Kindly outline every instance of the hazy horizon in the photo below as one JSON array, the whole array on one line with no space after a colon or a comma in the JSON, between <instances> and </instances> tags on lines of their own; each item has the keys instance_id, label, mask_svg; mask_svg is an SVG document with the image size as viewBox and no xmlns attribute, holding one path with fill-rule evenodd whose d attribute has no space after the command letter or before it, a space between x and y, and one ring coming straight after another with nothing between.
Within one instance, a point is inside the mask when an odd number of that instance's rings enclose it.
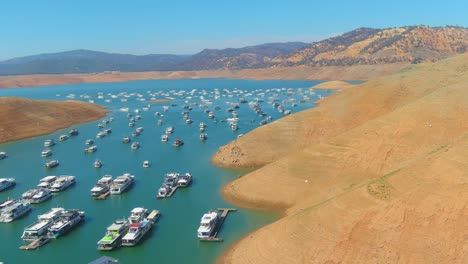
<instances>
[{"instance_id":1,"label":"hazy horizon","mask_svg":"<svg viewBox=\"0 0 468 264\"><path fill-rule=\"evenodd\" d=\"M303 0L298 0L286 3L266 1L239 1L220 4L213 0L177 3L141 0L137 2L115 1L110 5L105 2L86 0L78 2L69 2L57 0L49 0L45 6L41 1L21 0L13 2L0 3L2 14L0 21L4 26L1 30L4 40L0 44L0 61L31 55L60 52L81 49L138 55L151 54L175 54L188 55L197 53L204 49L213 49L236 48L275 42L314 42L361 27L384 28L414 25L442 26L450 25L467 27L468 19L464 11L468 9L468 2L459 0L439 2L411 3L401 0L383 3L365 0L351 3L347 1L321 2L317 3Z\"/></svg>"}]
</instances>

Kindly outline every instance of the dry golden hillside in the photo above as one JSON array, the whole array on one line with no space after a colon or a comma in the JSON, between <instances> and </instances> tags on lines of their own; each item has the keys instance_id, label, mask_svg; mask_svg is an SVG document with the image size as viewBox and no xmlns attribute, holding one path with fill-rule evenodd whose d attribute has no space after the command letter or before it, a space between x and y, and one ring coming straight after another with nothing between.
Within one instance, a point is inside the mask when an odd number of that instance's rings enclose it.
<instances>
[{"instance_id":1,"label":"dry golden hillside","mask_svg":"<svg viewBox=\"0 0 468 264\"><path fill-rule=\"evenodd\" d=\"M321 89L328 89L332 90L339 89L345 89L353 86L353 85L347 82L343 81L330 81L326 82L323 82L316 85L310 88Z\"/></svg>"},{"instance_id":2,"label":"dry golden hillside","mask_svg":"<svg viewBox=\"0 0 468 264\"><path fill-rule=\"evenodd\" d=\"M107 113L103 107L93 104L76 101L43 101L10 97L4 97L0 99L0 143L2 143L51 133L59 129L65 128L78 123L93 121L102 117Z\"/></svg>"},{"instance_id":3,"label":"dry golden hillside","mask_svg":"<svg viewBox=\"0 0 468 264\"><path fill-rule=\"evenodd\" d=\"M345 90L323 101L319 107L282 119L254 131L223 148L213 159L217 164L242 166L265 165L255 171L238 179L224 187L223 194L230 201L242 206L267 209L282 208L283 214L281 219L247 236L233 247L220 261L230 263L468 263L468 154L468 121L466 117L468 110L468 53L432 64L419 65L391 76L381 78Z\"/></svg>"},{"instance_id":4,"label":"dry golden hillside","mask_svg":"<svg viewBox=\"0 0 468 264\"><path fill-rule=\"evenodd\" d=\"M308 47L296 51L290 54L278 56L271 61L274 63L291 66L296 65L327 66L335 65L382 64L400 62L417 63L428 61L434 61L458 53L463 53L467 51L468 43L468 29L461 27L440 27L415 26L408 27L385 29L380 29L362 28L348 32L342 35L312 44Z\"/></svg>"}]
</instances>

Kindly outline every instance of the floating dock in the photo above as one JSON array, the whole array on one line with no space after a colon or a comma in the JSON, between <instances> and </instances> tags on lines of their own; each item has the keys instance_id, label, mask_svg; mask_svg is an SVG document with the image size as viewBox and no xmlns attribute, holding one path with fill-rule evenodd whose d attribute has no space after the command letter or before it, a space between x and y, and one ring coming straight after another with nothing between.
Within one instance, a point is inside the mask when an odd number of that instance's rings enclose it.
<instances>
[{"instance_id":1,"label":"floating dock","mask_svg":"<svg viewBox=\"0 0 468 264\"><path fill-rule=\"evenodd\" d=\"M164 198L171 197L173 195L178 188L180 186L176 186L172 188L171 192L169 192L167 196Z\"/></svg>"},{"instance_id":2,"label":"floating dock","mask_svg":"<svg viewBox=\"0 0 468 264\"><path fill-rule=\"evenodd\" d=\"M20 249L23 250L32 250L36 249L49 242L50 238L46 236L44 236L40 238L31 242L30 244L21 246Z\"/></svg>"},{"instance_id":3,"label":"floating dock","mask_svg":"<svg viewBox=\"0 0 468 264\"><path fill-rule=\"evenodd\" d=\"M218 211L222 211L221 215L217 224L214 231L213 235L207 238L202 238L198 239L201 241L214 242L221 242L224 240L221 238L217 237L218 234L229 212L233 212L238 210L234 208L217 208Z\"/></svg>"},{"instance_id":4,"label":"floating dock","mask_svg":"<svg viewBox=\"0 0 468 264\"><path fill-rule=\"evenodd\" d=\"M166 196L162 197L157 196L157 199L162 199L171 197L179 187L180 186L176 186L172 188L171 189L171 190Z\"/></svg>"},{"instance_id":5,"label":"floating dock","mask_svg":"<svg viewBox=\"0 0 468 264\"><path fill-rule=\"evenodd\" d=\"M158 220L160 216L160 212L158 210L154 210L145 218L147 219L153 223L154 223Z\"/></svg>"}]
</instances>

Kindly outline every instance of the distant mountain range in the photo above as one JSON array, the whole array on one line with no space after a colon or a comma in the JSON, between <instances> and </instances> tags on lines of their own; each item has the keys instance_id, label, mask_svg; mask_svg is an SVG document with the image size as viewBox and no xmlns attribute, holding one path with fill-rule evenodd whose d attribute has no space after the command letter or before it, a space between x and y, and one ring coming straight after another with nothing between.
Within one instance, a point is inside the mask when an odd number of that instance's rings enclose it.
<instances>
[{"instance_id":1,"label":"distant mountain range","mask_svg":"<svg viewBox=\"0 0 468 264\"><path fill-rule=\"evenodd\" d=\"M467 51L468 43L468 29L463 27L440 27L412 26L399 28L382 29L360 28L335 37L311 44L299 42L271 43L240 48L216 49L206 49L194 55L174 55L164 54L136 55L109 53L85 50L77 50L58 53L43 54L12 59L0 62L0 75L49 74L80 73L89 73L111 71L133 72L150 71L201 70L263 68L273 67L306 65L311 66L343 66L363 64L383 64L400 62L417 63L425 61L434 61L458 53L463 53Z\"/></svg>"}]
</instances>

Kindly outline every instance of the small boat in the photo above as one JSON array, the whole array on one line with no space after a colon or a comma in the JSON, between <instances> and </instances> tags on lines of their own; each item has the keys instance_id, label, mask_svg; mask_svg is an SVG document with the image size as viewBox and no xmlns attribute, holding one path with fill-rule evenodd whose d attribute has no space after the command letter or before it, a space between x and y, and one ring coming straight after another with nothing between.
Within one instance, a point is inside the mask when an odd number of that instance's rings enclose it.
<instances>
[{"instance_id":1,"label":"small boat","mask_svg":"<svg viewBox=\"0 0 468 264\"><path fill-rule=\"evenodd\" d=\"M69 131L69 135L72 136L77 136L79 134L78 130L74 129L72 129Z\"/></svg>"},{"instance_id":2,"label":"small boat","mask_svg":"<svg viewBox=\"0 0 468 264\"><path fill-rule=\"evenodd\" d=\"M215 117L214 113L210 111L208 114L208 116L211 120L212 119Z\"/></svg>"},{"instance_id":3,"label":"small boat","mask_svg":"<svg viewBox=\"0 0 468 264\"><path fill-rule=\"evenodd\" d=\"M177 185L180 187L186 187L190 185L192 181L192 175L190 173L186 173L183 175L178 177L177 180Z\"/></svg>"},{"instance_id":4,"label":"small boat","mask_svg":"<svg viewBox=\"0 0 468 264\"><path fill-rule=\"evenodd\" d=\"M200 121L199 128L205 128L206 127L205 123L201 122Z\"/></svg>"},{"instance_id":5,"label":"small boat","mask_svg":"<svg viewBox=\"0 0 468 264\"><path fill-rule=\"evenodd\" d=\"M45 165L45 167L49 169L52 168L57 167L59 165L59 161L57 160L52 160L48 162Z\"/></svg>"},{"instance_id":6,"label":"small boat","mask_svg":"<svg viewBox=\"0 0 468 264\"><path fill-rule=\"evenodd\" d=\"M105 129L102 131L106 134L111 134L112 132L111 128L106 128L108 129Z\"/></svg>"},{"instance_id":7,"label":"small boat","mask_svg":"<svg viewBox=\"0 0 468 264\"><path fill-rule=\"evenodd\" d=\"M75 178L74 176L59 176L56 181L51 185L50 190L53 192L59 192L64 190L68 188L72 185L76 183Z\"/></svg>"},{"instance_id":8,"label":"small boat","mask_svg":"<svg viewBox=\"0 0 468 264\"><path fill-rule=\"evenodd\" d=\"M200 140L203 141L207 139L207 134L205 133L201 133L199 137Z\"/></svg>"},{"instance_id":9,"label":"small boat","mask_svg":"<svg viewBox=\"0 0 468 264\"><path fill-rule=\"evenodd\" d=\"M135 129L135 130L140 133L145 129L143 127L139 127Z\"/></svg>"},{"instance_id":10,"label":"small boat","mask_svg":"<svg viewBox=\"0 0 468 264\"><path fill-rule=\"evenodd\" d=\"M172 191L173 188L170 185L164 184L159 188L157 195L157 198L160 199L168 197L168 196Z\"/></svg>"},{"instance_id":11,"label":"small boat","mask_svg":"<svg viewBox=\"0 0 468 264\"><path fill-rule=\"evenodd\" d=\"M131 145L131 149L134 150L141 148L140 147L140 146L139 142L133 142Z\"/></svg>"},{"instance_id":12,"label":"small boat","mask_svg":"<svg viewBox=\"0 0 468 264\"><path fill-rule=\"evenodd\" d=\"M167 142L169 140L169 136L165 134L161 136L161 141L163 142Z\"/></svg>"},{"instance_id":13,"label":"small boat","mask_svg":"<svg viewBox=\"0 0 468 264\"><path fill-rule=\"evenodd\" d=\"M1 192L10 188L14 187L16 184L15 179L13 178L0 178L0 192Z\"/></svg>"},{"instance_id":14,"label":"small boat","mask_svg":"<svg viewBox=\"0 0 468 264\"><path fill-rule=\"evenodd\" d=\"M47 176L43 178L42 178L37 186L37 187L42 188L48 188L56 181L57 177L58 176Z\"/></svg>"},{"instance_id":15,"label":"small boat","mask_svg":"<svg viewBox=\"0 0 468 264\"><path fill-rule=\"evenodd\" d=\"M2 208L1 207L0 222L7 222L5 223L11 222L17 219L30 212L32 210L31 209L30 205L22 202L19 202L15 201L14 203L10 203L10 204Z\"/></svg>"},{"instance_id":16,"label":"small boat","mask_svg":"<svg viewBox=\"0 0 468 264\"><path fill-rule=\"evenodd\" d=\"M7 156L6 152L0 152L0 160L6 158Z\"/></svg>"},{"instance_id":17,"label":"small boat","mask_svg":"<svg viewBox=\"0 0 468 264\"><path fill-rule=\"evenodd\" d=\"M97 197L109 191L111 186L113 182L113 177L110 175L105 175L100 179L99 179L95 186L90 190L91 194L93 197Z\"/></svg>"},{"instance_id":18,"label":"small boat","mask_svg":"<svg viewBox=\"0 0 468 264\"><path fill-rule=\"evenodd\" d=\"M49 140L45 140L44 143L44 147L50 147L55 145L55 141L52 139L47 139Z\"/></svg>"},{"instance_id":19,"label":"small boat","mask_svg":"<svg viewBox=\"0 0 468 264\"><path fill-rule=\"evenodd\" d=\"M94 164L94 168L98 168L102 167L102 162L98 159L96 160L95 160Z\"/></svg>"},{"instance_id":20,"label":"small boat","mask_svg":"<svg viewBox=\"0 0 468 264\"><path fill-rule=\"evenodd\" d=\"M112 250L121 245L121 241L123 236L128 232L129 224L129 222L125 219L120 219L122 220L117 220L113 222L110 226L107 227L106 232L103 238L97 242L98 246L98 250Z\"/></svg>"},{"instance_id":21,"label":"small boat","mask_svg":"<svg viewBox=\"0 0 468 264\"><path fill-rule=\"evenodd\" d=\"M166 128L165 133L167 135L172 134L174 131L174 127L172 126L170 126Z\"/></svg>"},{"instance_id":22,"label":"small boat","mask_svg":"<svg viewBox=\"0 0 468 264\"><path fill-rule=\"evenodd\" d=\"M140 135L140 132L136 131L135 131L133 132L132 133L132 137L136 137Z\"/></svg>"},{"instance_id":23,"label":"small boat","mask_svg":"<svg viewBox=\"0 0 468 264\"><path fill-rule=\"evenodd\" d=\"M126 136L124 138L123 136L122 143L127 143L131 142L131 141L130 137Z\"/></svg>"},{"instance_id":24,"label":"small boat","mask_svg":"<svg viewBox=\"0 0 468 264\"><path fill-rule=\"evenodd\" d=\"M157 122L157 125L160 126L163 124L163 120L159 119Z\"/></svg>"},{"instance_id":25,"label":"small boat","mask_svg":"<svg viewBox=\"0 0 468 264\"><path fill-rule=\"evenodd\" d=\"M230 126L232 131L237 131L238 129L238 125L236 123L232 123Z\"/></svg>"},{"instance_id":26,"label":"small boat","mask_svg":"<svg viewBox=\"0 0 468 264\"><path fill-rule=\"evenodd\" d=\"M68 139L69 137L70 136L63 134L65 135L60 135L59 139L60 141L64 141Z\"/></svg>"},{"instance_id":27,"label":"small boat","mask_svg":"<svg viewBox=\"0 0 468 264\"><path fill-rule=\"evenodd\" d=\"M106 136L108 134L104 132L99 132L96 136L96 138L102 138Z\"/></svg>"},{"instance_id":28,"label":"small boat","mask_svg":"<svg viewBox=\"0 0 468 264\"><path fill-rule=\"evenodd\" d=\"M133 122L129 122L128 126L130 127L134 127L135 123Z\"/></svg>"},{"instance_id":29,"label":"small boat","mask_svg":"<svg viewBox=\"0 0 468 264\"><path fill-rule=\"evenodd\" d=\"M45 188L40 188L28 201L31 203L36 204L41 203L51 198L52 196L51 192L50 190Z\"/></svg>"},{"instance_id":30,"label":"small boat","mask_svg":"<svg viewBox=\"0 0 468 264\"><path fill-rule=\"evenodd\" d=\"M48 234L48 237L54 239L58 238L66 233L72 229L83 220L84 216L84 212L82 211L77 210L73 209L74 210L67 210L62 213L59 217L56 222L54 222L52 226L50 226Z\"/></svg>"},{"instance_id":31,"label":"small boat","mask_svg":"<svg viewBox=\"0 0 468 264\"><path fill-rule=\"evenodd\" d=\"M185 120L186 125L187 124L191 124L192 122L192 120L188 118L188 119Z\"/></svg>"},{"instance_id":32,"label":"small boat","mask_svg":"<svg viewBox=\"0 0 468 264\"><path fill-rule=\"evenodd\" d=\"M52 155L52 151L47 149L48 150L43 150L41 153L41 157L47 157Z\"/></svg>"},{"instance_id":33,"label":"small boat","mask_svg":"<svg viewBox=\"0 0 468 264\"><path fill-rule=\"evenodd\" d=\"M97 151L97 146L94 145L89 147L85 149L84 148L84 153L93 153Z\"/></svg>"},{"instance_id":34,"label":"small boat","mask_svg":"<svg viewBox=\"0 0 468 264\"><path fill-rule=\"evenodd\" d=\"M64 210L63 208L53 208L44 214L38 216L38 220L24 229L23 233L21 238L26 241L33 241L41 238L47 235L49 227L53 224L55 220L57 220Z\"/></svg>"},{"instance_id":35,"label":"small boat","mask_svg":"<svg viewBox=\"0 0 468 264\"><path fill-rule=\"evenodd\" d=\"M182 139L179 138L174 141L173 146L178 147L184 145L184 143Z\"/></svg>"},{"instance_id":36,"label":"small boat","mask_svg":"<svg viewBox=\"0 0 468 264\"><path fill-rule=\"evenodd\" d=\"M218 222L219 218L218 213L214 211L209 211L208 213L204 214L202 218L201 219L200 225L197 231L197 235L199 239L204 239L210 237L213 233Z\"/></svg>"},{"instance_id":37,"label":"small boat","mask_svg":"<svg viewBox=\"0 0 468 264\"><path fill-rule=\"evenodd\" d=\"M119 176L114 180L112 185L111 186L110 193L113 194L120 194L124 192L130 187L131 187L134 182L134 176L129 174L130 173L126 173L123 175Z\"/></svg>"},{"instance_id":38,"label":"small boat","mask_svg":"<svg viewBox=\"0 0 468 264\"><path fill-rule=\"evenodd\" d=\"M145 168L149 168L150 166L150 164L148 160L145 160L143 163L143 167Z\"/></svg>"},{"instance_id":39,"label":"small boat","mask_svg":"<svg viewBox=\"0 0 468 264\"><path fill-rule=\"evenodd\" d=\"M85 143L86 145L90 145L94 144L94 141L91 139L87 139Z\"/></svg>"}]
</instances>

